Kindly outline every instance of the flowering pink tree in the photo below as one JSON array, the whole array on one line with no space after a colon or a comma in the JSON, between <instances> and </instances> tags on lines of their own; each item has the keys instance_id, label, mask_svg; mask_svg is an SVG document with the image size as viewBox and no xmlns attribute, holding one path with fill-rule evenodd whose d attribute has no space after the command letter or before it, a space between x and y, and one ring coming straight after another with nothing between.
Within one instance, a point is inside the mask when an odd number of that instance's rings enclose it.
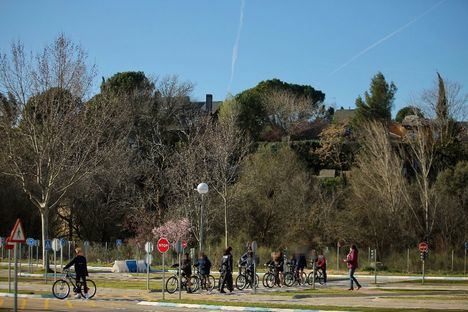
<instances>
[{"instance_id":1,"label":"flowering pink tree","mask_svg":"<svg viewBox=\"0 0 468 312\"><path fill-rule=\"evenodd\" d=\"M166 237L171 243L175 243L179 240L188 240L190 237L190 224L188 218L183 218L178 220L170 220L165 223L159 227L153 228L152 232L155 238L158 239L161 237Z\"/></svg>"}]
</instances>

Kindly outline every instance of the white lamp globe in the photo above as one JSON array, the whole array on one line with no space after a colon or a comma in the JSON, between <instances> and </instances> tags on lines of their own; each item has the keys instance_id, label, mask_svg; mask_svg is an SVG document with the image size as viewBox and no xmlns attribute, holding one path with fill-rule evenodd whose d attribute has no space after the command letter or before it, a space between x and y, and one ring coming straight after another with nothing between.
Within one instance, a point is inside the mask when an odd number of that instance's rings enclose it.
<instances>
[{"instance_id":1,"label":"white lamp globe","mask_svg":"<svg viewBox=\"0 0 468 312\"><path fill-rule=\"evenodd\" d=\"M201 194L205 194L207 193L209 189L207 184L205 183L200 183L197 187L197 191Z\"/></svg>"}]
</instances>

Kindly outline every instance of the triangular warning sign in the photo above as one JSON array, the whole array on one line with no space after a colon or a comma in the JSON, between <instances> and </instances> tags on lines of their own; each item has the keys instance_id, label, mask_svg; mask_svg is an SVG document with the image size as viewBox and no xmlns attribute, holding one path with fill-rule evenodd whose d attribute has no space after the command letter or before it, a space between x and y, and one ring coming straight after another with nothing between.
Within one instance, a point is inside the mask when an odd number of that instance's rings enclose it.
<instances>
[{"instance_id":1,"label":"triangular warning sign","mask_svg":"<svg viewBox=\"0 0 468 312\"><path fill-rule=\"evenodd\" d=\"M25 243L26 239L26 236L24 232L22 224L20 219L17 219L17 220L13 229L10 235L10 242L21 243Z\"/></svg>"}]
</instances>

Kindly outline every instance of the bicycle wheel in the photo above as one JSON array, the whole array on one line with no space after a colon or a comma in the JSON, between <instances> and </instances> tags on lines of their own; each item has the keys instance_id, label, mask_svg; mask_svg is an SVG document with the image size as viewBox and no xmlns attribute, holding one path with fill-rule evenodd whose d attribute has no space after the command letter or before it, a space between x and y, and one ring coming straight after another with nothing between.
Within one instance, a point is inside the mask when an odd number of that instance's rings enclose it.
<instances>
[{"instance_id":1,"label":"bicycle wheel","mask_svg":"<svg viewBox=\"0 0 468 312\"><path fill-rule=\"evenodd\" d=\"M304 272L300 272L298 277L298 281L299 285L305 285L307 282L307 274Z\"/></svg>"},{"instance_id":2,"label":"bicycle wheel","mask_svg":"<svg viewBox=\"0 0 468 312\"><path fill-rule=\"evenodd\" d=\"M268 273L266 277L266 286L270 288L273 288L275 286L276 282L276 278L274 274Z\"/></svg>"},{"instance_id":3,"label":"bicycle wheel","mask_svg":"<svg viewBox=\"0 0 468 312\"><path fill-rule=\"evenodd\" d=\"M205 277L205 288L207 291L211 291L215 288L216 284L216 279L211 275Z\"/></svg>"},{"instance_id":4,"label":"bicycle wheel","mask_svg":"<svg viewBox=\"0 0 468 312\"><path fill-rule=\"evenodd\" d=\"M316 281L318 281L322 286L325 282L325 280L324 276L323 271L322 269L318 269L316 273Z\"/></svg>"},{"instance_id":5,"label":"bicycle wheel","mask_svg":"<svg viewBox=\"0 0 468 312\"><path fill-rule=\"evenodd\" d=\"M235 282L236 286L237 289L242 290L246 287L247 284L246 277L244 274L239 274L241 275L238 275Z\"/></svg>"},{"instance_id":6,"label":"bicycle wheel","mask_svg":"<svg viewBox=\"0 0 468 312\"><path fill-rule=\"evenodd\" d=\"M176 292L178 289L178 280L177 276L171 276L166 282L166 291L171 294Z\"/></svg>"},{"instance_id":7,"label":"bicycle wheel","mask_svg":"<svg viewBox=\"0 0 468 312\"><path fill-rule=\"evenodd\" d=\"M313 275L313 271L312 271L308 274L307 278L307 282L309 285L313 285L313 278L314 280Z\"/></svg>"},{"instance_id":8,"label":"bicycle wheel","mask_svg":"<svg viewBox=\"0 0 468 312\"><path fill-rule=\"evenodd\" d=\"M86 282L88 290L87 295L88 293L88 299L90 299L94 297L96 293L96 286L95 282L89 279L87 279ZM80 289L80 291L82 296L85 297L85 292L82 286Z\"/></svg>"},{"instance_id":9,"label":"bicycle wheel","mask_svg":"<svg viewBox=\"0 0 468 312\"><path fill-rule=\"evenodd\" d=\"M267 273L264 274L262 279L262 283L265 288L268 287L267 282L268 275L272 273L267 272Z\"/></svg>"},{"instance_id":10,"label":"bicycle wheel","mask_svg":"<svg viewBox=\"0 0 468 312\"><path fill-rule=\"evenodd\" d=\"M67 281L63 280L64 279L59 279L53 284L52 289L53 294L57 299L61 299L62 300L68 297L68 296L70 292L70 287Z\"/></svg>"},{"instance_id":11,"label":"bicycle wheel","mask_svg":"<svg viewBox=\"0 0 468 312\"><path fill-rule=\"evenodd\" d=\"M198 277L196 276L191 276L190 279L190 287L186 281L186 284L187 292L191 293L195 292L199 289L200 285L200 281Z\"/></svg>"},{"instance_id":12,"label":"bicycle wheel","mask_svg":"<svg viewBox=\"0 0 468 312\"><path fill-rule=\"evenodd\" d=\"M293 286L294 282L295 282L295 278L293 273L289 272L285 273L284 277L284 281L285 285L289 287Z\"/></svg>"}]
</instances>

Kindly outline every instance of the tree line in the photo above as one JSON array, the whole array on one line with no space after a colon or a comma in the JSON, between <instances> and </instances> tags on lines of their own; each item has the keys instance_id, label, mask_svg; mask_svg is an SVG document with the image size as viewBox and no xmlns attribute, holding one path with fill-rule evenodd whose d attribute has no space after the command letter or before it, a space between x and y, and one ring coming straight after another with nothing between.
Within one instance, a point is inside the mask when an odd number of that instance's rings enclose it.
<instances>
[{"instance_id":1,"label":"tree line","mask_svg":"<svg viewBox=\"0 0 468 312\"><path fill-rule=\"evenodd\" d=\"M256 240L261 244L273 248L288 246L306 248L328 245L341 241L377 247L383 253L390 248L406 248L425 238L440 249L461 244L468 238L467 195L468 167L464 124L467 99L458 84L447 82L438 73L436 85L397 114L398 124L390 118L396 86L378 72L372 79L369 90L356 100L356 109L350 121L337 122L335 108L325 106L325 93L310 86L288 83L275 79L263 81L256 86L226 99L216 112L207 111L189 100L194 85L175 76L150 78L142 72L123 72L103 79L98 94L91 94L92 82L96 75L95 66L89 64L84 49L61 35L38 54L28 53L20 42L13 43L10 53L2 54L0 60L0 185L1 234L5 235L17 217L22 217L30 234L47 238L61 236L76 240L109 241L119 238L135 241L153 240L154 230L170 222L187 219L191 241L199 240L201 196L194 190L199 182L207 182L211 190L204 198L204 227L208 241L225 245L237 242ZM334 177L321 177L317 175L324 168L337 170Z\"/></svg>"}]
</instances>

